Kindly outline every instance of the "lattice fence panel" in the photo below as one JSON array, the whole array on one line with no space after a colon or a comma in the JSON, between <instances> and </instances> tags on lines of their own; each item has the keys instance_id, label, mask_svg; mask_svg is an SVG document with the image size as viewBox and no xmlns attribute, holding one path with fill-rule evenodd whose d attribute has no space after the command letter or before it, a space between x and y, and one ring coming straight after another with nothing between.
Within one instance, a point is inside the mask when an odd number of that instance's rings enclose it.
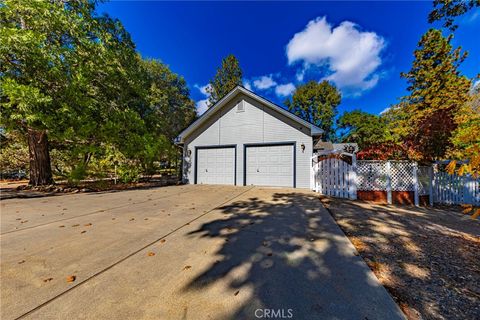
<instances>
[{"instance_id":1,"label":"lattice fence panel","mask_svg":"<svg viewBox=\"0 0 480 320\"><path fill-rule=\"evenodd\" d=\"M392 191L414 191L415 186L414 185L413 173L414 167L414 163L409 162L391 161L391 185Z\"/></svg>"},{"instance_id":2,"label":"lattice fence panel","mask_svg":"<svg viewBox=\"0 0 480 320\"><path fill-rule=\"evenodd\" d=\"M363 160L357 162L357 190L369 191L382 190L386 190L387 182L387 178L386 161L367 161Z\"/></svg>"}]
</instances>

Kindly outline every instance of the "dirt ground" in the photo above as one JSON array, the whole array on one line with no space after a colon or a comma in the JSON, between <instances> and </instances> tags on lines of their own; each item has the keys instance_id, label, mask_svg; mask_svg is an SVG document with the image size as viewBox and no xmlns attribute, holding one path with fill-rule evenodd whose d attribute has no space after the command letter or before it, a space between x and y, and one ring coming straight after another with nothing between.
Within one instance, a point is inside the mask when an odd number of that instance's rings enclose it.
<instances>
[{"instance_id":1,"label":"dirt ground","mask_svg":"<svg viewBox=\"0 0 480 320\"><path fill-rule=\"evenodd\" d=\"M157 187L174 185L178 184L178 179L174 176L169 176L161 177L159 176L154 179L136 182L126 183L117 182L115 184L113 180L107 180L85 181L77 185L70 185L65 181L60 181L53 185L33 187L28 186L28 180L12 181L4 180L0 181L0 199L29 198L58 195L76 193L109 191L117 191L139 189L144 189Z\"/></svg>"},{"instance_id":2,"label":"dirt ground","mask_svg":"<svg viewBox=\"0 0 480 320\"><path fill-rule=\"evenodd\" d=\"M342 199L322 198L324 204L378 278L395 299L409 319L478 319L480 312L480 222L462 214L459 208L430 208L396 207Z\"/></svg>"}]
</instances>

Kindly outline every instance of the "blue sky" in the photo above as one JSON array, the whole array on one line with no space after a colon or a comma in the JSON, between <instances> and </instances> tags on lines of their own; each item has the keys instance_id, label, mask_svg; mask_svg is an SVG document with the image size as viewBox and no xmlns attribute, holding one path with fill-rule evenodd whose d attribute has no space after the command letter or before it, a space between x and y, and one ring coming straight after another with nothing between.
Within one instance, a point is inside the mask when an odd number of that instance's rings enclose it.
<instances>
[{"instance_id":1,"label":"blue sky","mask_svg":"<svg viewBox=\"0 0 480 320\"><path fill-rule=\"evenodd\" d=\"M329 79L341 89L343 97L339 112L358 108L376 114L398 101L399 97L406 94L406 82L399 77L400 72L409 70L413 57L413 52L420 38L433 25L427 24L427 16L432 6L431 2L204 2L112 1L100 6L98 11L120 19L133 38L142 56L159 59L170 66L171 70L183 76L189 85L192 97L202 110L205 99L204 87L213 76L223 57L232 53L239 59L244 75L245 85L261 95L281 105L295 86L309 80ZM473 79L480 71L480 42L478 36L480 29L480 8L458 19L459 26L452 43L469 51L469 56L462 66L460 71Z\"/></svg>"}]
</instances>

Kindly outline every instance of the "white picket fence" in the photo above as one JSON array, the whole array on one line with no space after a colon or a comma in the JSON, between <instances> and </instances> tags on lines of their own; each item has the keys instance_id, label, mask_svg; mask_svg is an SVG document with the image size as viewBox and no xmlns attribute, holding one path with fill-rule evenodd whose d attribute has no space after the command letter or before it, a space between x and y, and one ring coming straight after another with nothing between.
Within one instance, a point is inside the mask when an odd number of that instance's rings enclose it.
<instances>
[{"instance_id":1,"label":"white picket fence","mask_svg":"<svg viewBox=\"0 0 480 320\"><path fill-rule=\"evenodd\" d=\"M430 206L435 203L444 204L467 204L480 205L480 182L467 175L460 176L438 171L432 166L418 166L416 162L404 161L356 161L355 155L351 155L351 165L338 157L331 157L318 161L318 156L312 157L311 189L325 195L343 198L356 199L358 190L367 191L387 191L387 203L392 203L392 191L408 191L413 192L415 205L419 205L419 196L429 196Z\"/></svg>"},{"instance_id":2,"label":"white picket fence","mask_svg":"<svg viewBox=\"0 0 480 320\"><path fill-rule=\"evenodd\" d=\"M468 175L461 176L449 174L445 172L436 172L434 176L433 185L433 198L434 203L451 204L465 204L480 205L480 185L479 181L474 179Z\"/></svg>"},{"instance_id":3,"label":"white picket fence","mask_svg":"<svg viewBox=\"0 0 480 320\"><path fill-rule=\"evenodd\" d=\"M353 166L344 161L334 158L329 158L315 163L312 169L314 179L313 190L322 194L343 198L356 199L356 170L354 170Z\"/></svg>"}]
</instances>

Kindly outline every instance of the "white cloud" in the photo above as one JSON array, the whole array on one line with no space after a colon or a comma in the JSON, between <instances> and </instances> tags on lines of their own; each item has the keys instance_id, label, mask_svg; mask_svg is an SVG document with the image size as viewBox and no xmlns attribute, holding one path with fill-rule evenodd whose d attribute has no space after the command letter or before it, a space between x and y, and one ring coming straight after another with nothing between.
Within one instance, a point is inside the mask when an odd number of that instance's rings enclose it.
<instances>
[{"instance_id":1,"label":"white cloud","mask_svg":"<svg viewBox=\"0 0 480 320\"><path fill-rule=\"evenodd\" d=\"M244 80L243 82L243 86L248 90L252 91L252 88L250 82L248 80Z\"/></svg>"},{"instance_id":2,"label":"white cloud","mask_svg":"<svg viewBox=\"0 0 480 320\"><path fill-rule=\"evenodd\" d=\"M196 102L196 109L197 113L199 116L203 114L208 108L207 102L208 104L208 99L204 99Z\"/></svg>"},{"instance_id":3,"label":"white cloud","mask_svg":"<svg viewBox=\"0 0 480 320\"><path fill-rule=\"evenodd\" d=\"M273 79L272 75L267 75L269 76L263 76L258 79L253 81L253 84L257 89L264 90L268 89L276 85L277 84Z\"/></svg>"},{"instance_id":4,"label":"white cloud","mask_svg":"<svg viewBox=\"0 0 480 320\"><path fill-rule=\"evenodd\" d=\"M198 89L202 94L208 97L209 95L209 94L207 90L210 86L209 84L202 86L200 86L196 84L193 86Z\"/></svg>"},{"instance_id":5,"label":"white cloud","mask_svg":"<svg viewBox=\"0 0 480 320\"><path fill-rule=\"evenodd\" d=\"M202 86L195 84L194 87L198 89L205 97L205 99L203 99L196 101L196 109L197 113L199 116L203 114L208 108L208 99L210 95L208 91L207 90L210 86L210 84L209 84Z\"/></svg>"},{"instance_id":6,"label":"white cloud","mask_svg":"<svg viewBox=\"0 0 480 320\"><path fill-rule=\"evenodd\" d=\"M389 110L390 112L391 107L388 107L386 108L379 113L381 115L382 115L388 112Z\"/></svg>"},{"instance_id":7,"label":"white cloud","mask_svg":"<svg viewBox=\"0 0 480 320\"><path fill-rule=\"evenodd\" d=\"M288 44L286 49L289 65L298 62L303 62L303 73L311 66L328 67L329 73L324 79L332 81L341 89L358 94L375 86L381 76L376 72L382 61L380 55L385 46L385 40L374 32L366 32L360 31L358 25L348 21L344 21L338 26L333 28L327 21L325 17L320 17L309 22L304 30L295 34Z\"/></svg>"},{"instance_id":8,"label":"white cloud","mask_svg":"<svg viewBox=\"0 0 480 320\"><path fill-rule=\"evenodd\" d=\"M280 97L286 97L292 94L295 90L295 85L292 83L288 83L286 84L278 85L275 89L275 93Z\"/></svg>"},{"instance_id":9,"label":"white cloud","mask_svg":"<svg viewBox=\"0 0 480 320\"><path fill-rule=\"evenodd\" d=\"M304 79L305 73L305 69L301 69L299 70L298 70L296 74L296 78L298 82L302 82Z\"/></svg>"}]
</instances>

